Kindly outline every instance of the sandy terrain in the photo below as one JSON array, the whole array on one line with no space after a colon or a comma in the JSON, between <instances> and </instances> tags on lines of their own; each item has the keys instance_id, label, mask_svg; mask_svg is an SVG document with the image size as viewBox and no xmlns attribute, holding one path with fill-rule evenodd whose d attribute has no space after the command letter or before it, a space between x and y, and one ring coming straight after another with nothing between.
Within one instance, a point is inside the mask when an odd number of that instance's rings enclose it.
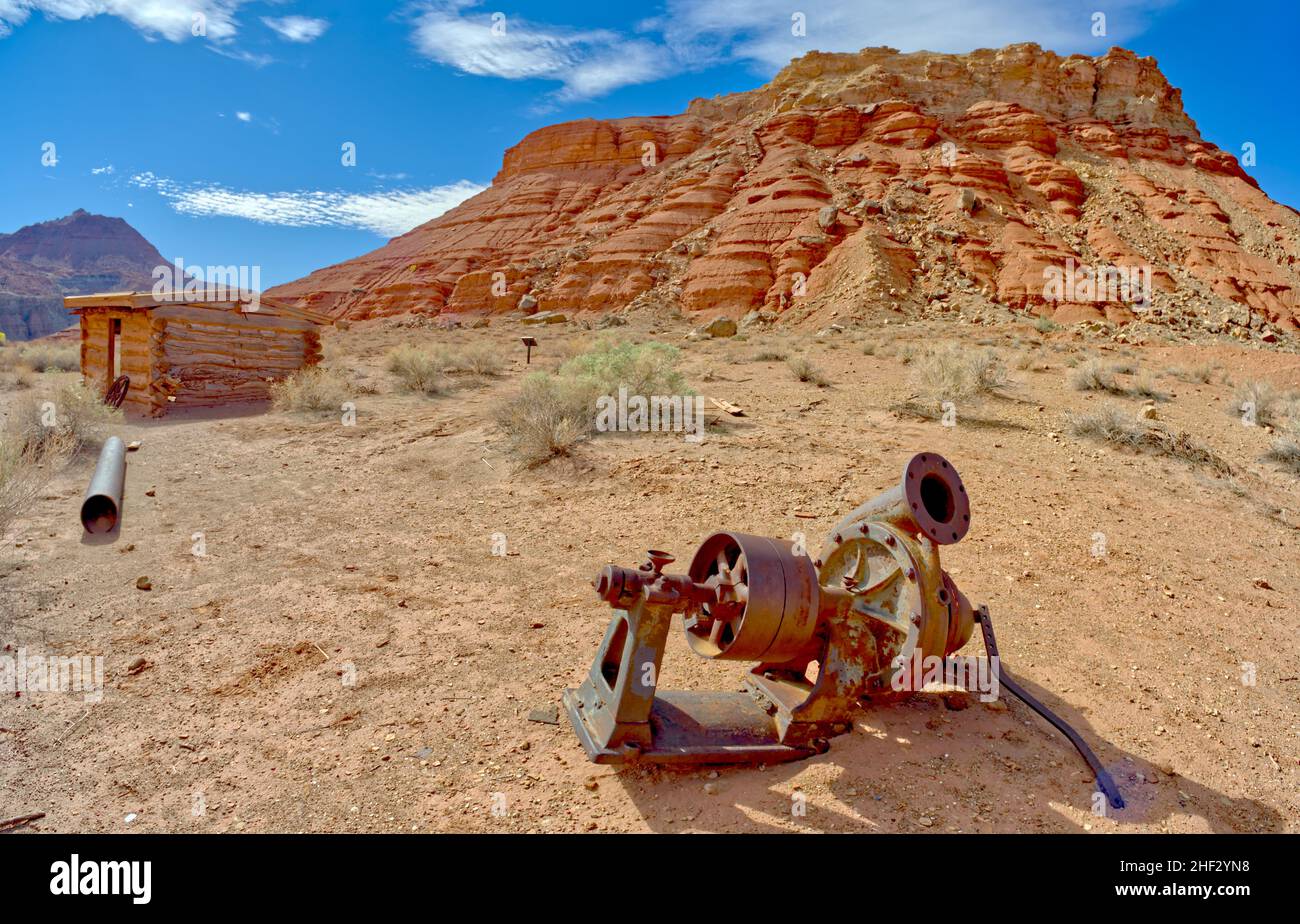
<instances>
[{"instance_id":1,"label":"sandy terrain","mask_svg":"<svg viewBox=\"0 0 1300 924\"><path fill-rule=\"evenodd\" d=\"M1162 424L1197 434L1238 469L1232 483L1179 460L1117 451L1067 435L1064 414L1111 400L1068 388L1064 360L1074 349L1117 360L1119 348L1021 324L1003 329L893 324L865 335L888 349L942 337L997 340L1008 359L1026 349L1047 369L1016 371L1012 396L961 409L955 429L890 411L912 392L904 363L843 335L804 340L832 386L798 383L784 363L746 361L783 336L753 332L746 341L682 342L683 323L656 331L681 347L691 386L748 410L697 446L670 435L601 436L571 461L516 473L487 416L492 403L516 388L524 365L516 325L500 319L481 331L401 330L381 321L330 334L336 359L379 390L358 398L357 423L259 411L124 425L121 436L144 442L129 458L124 525L111 543L86 540L76 516L91 460L63 472L0 547L0 644L37 654L103 654L108 680L99 705L70 694L10 695L0 706L0 818L44 810L37 831L1171 831L1175 832L1300 830L1299 480L1259 460L1271 437L1229 415L1231 385L1182 383L1161 371L1214 360L1235 382L1264 377L1283 389L1300 386L1300 357L1228 347L1140 347L1131 355L1174 398L1158 408ZM923 448L941 452L959 468L973 502L972 531L942 559L971 601L990 604L1007 668L1079 728L1113 770L1131 805L1115 818L1092 814L1092 777L1067 742L1016 700L954 711L932 696L864 710L824 756L779 767L664 772L589 765L570 728L527 720L583 677L610 616L587 583L604 562L635 566L648 546L686 557L715 528L786 537L801 530L815 549L840 515L894 482L906 458ZM451 396L429 399L393 394L381 357L396 342L499 342L513 364L494 380L462 380ZM733 688L747 665L697 660L675 632L665 658L661 687ZM580 334L546 327L535 365L554 364L554 344ZM506 535L509 555L492 555L493 533ZM796 790L806 796L807 815L792 814ZM1242 684L1243 663L1255 664L1255 686ZM646 336L647 320L618 334Z\"/></svg>"}]
</instances>

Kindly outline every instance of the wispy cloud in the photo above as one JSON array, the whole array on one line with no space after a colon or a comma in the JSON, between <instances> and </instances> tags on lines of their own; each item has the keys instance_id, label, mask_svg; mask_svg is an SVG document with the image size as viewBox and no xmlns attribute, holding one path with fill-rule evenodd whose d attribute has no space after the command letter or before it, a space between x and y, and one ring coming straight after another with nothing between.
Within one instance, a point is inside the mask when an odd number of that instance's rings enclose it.
<instances>
[{"instance_id":1,"label":"wispy cloud","mask_svg":"<svg viewBox=\"0 0 1300 924\"><path fill-rule=\"evenodd\" d=\"M858 0L849 4L840 0L805 0L793 6L788 0L667 0L666 15L657 21L667 44L681 60L698 59L699 54L719 54L776 69L812 49L841 52L882 45L909 51L963 52L1029 41L1061 52L1099 51L1144 31L1152 13L1178 0L1115 0L1099 6L1095 0L936 0ZM1094 11L1105 9L1105 35L1094 35ZM794 6L803 17L803 36L797 34Z\"/></svg>"},{"instance_id":2,"label":"wispy cloud","mask_svg":"<svg viewBox=\"0 0 1300 924\"><path fill-rule=\"evenodd\" d=\"M386 237L397 236L442 214L485 188L478 184L464 180L449 185L409 190L378 190L368 193L303 190L265 193L235 190L211 183L182 183L147 172L133 175L129 182L133 186L154 191L168 201L172 209L181 214L198 217L234 217L266 224L293 227L343 227L367 230Z\"/></svg>"},{"instance_id":3,"label":"wispy cloud","mask_svg":"<svg viewBox=\"0 0 1300 924\"><path fill-rule=\"evenodd\" d=\"M624 86L649 82L727 62L747 62L766 75L811 50L853 52L865 47L888 45L906 51L960 52L1030 40L1060 52L1088 51L1095 53L1143 32L1154 12L1178 0L1107 0L1105 35L1094 34L1096 0L907 0L799 0L666 0L664 14L642 20L631 33L542 24L487 11L478 0L443 0L417 6L412 35L416 48L429 59L472 75L557 81L562 85L555 97L561 101L594 98Z\"/></svg>"},{"instance_id":4,"label":"wispy cloud","mask_svg":"<svg viewBox=\"0 0 1300 924\"><path fill-rule=\"evenodd\" d=\"M582 99L601 95L619 87L661 79L675 69L667 47L647 39L626 37L613 30L584 30L533 23L521 18L474 9L478 3L452 1L424 7L415 20L413 42L423 56L468 74L516 79L543 79L561 82L560 99Z\"/></svg>"},{"instance_id":5,"label":"wispy cloud","mask_svg":"<svg viewBox=\"0 0 1300 924\"><path fill-rule=\"evenodd\" d=\"M179 42L193 37L197 24L201 24L203 35L216 41L223 41L233 38L238 30L234 14L246 0L0 0L0 37L8 35L14 27L25 23L34 11L54 20L78 20L104 15L120 18L149 37Z\"/></svg>"},{"instance_id":6,"label":"wispy cloud","mask_svg":"<svg viewBox=\"0 0 1300 924\"><path fill-rule=\"evenodd\" d=\"M329 22L324 19L307 17L299 15L290 15L280 18L262 17L262 22L285 39L291 42L302 43L309 43L322 36L329 26Z\"/></svg>"}]
</instances>

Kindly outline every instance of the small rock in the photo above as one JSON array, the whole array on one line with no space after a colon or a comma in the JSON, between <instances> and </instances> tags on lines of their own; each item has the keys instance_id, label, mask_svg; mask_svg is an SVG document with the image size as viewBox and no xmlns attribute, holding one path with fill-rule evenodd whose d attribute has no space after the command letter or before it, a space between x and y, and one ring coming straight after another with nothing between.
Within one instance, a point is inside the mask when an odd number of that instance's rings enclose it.
<instances>
[{"instance_id":1,"label":"small rock","mask_svg":"<svg viewBox=\"0 0 1300 924\"><path fill-rule=\"evenodd\" d=\"M1158 419L1158 413L1154 404L1148 404L1143 407L1141 411L1141 417L1145 419Z\"/></svg>"},{"instance_id":2,"label":"small rock","mask_svg":"<svg viewBox=\"0 0 1300 924\"><path fill-rule=\"evenodd\" d=\"M838 223L838 207L831 205L823 207L819 212L818 217L818 225L825 231L831 230Z\"/></svg>"},{"instance_id":3,"label":"small rock","mask_svg":"<svg viewBox=\"0 0 1300 924\"><path fill-rule=\"evenodd\" d=\"M706 795L715 795L719 792L718 784L714 782L709 782L704 784L703 790Z\"/></svg>"},{"instance_id":4,"label":"small rock","mask_svg":"<svg viewBox=\"0 0 1300 924\"><path fill-rule=\"evenodd\" d=\"M537 312L536 313L522 319L520 323L527 324L546 324L561 323L566 321L567 317L564 313L555 311Z\"/></svg>"},{"instance_id":5,"label":"small rock","mask_svg":"<svg viewBox=\"0 0 1300 924\"><path fill-rule=\"evenodd\" d=\"M594 778L588 778L584 783L585 788L590 791L596 791L598 788L598 781Z\"/></svg>"},{"instance_id":6,"label":"small rock","mask_svg":"<svg viewBox=\"0 0 1300 924\"><path fill-rule=\"evenodd\" d=\"M737 325L735 320L724 316L720 316L704 327L702 331L711 337L718 338L733 337L737 332Z\"/></svg>"},{"instance_id":7,"label":"small rock","mask_svg":"<svg viewBox=\"0 0 1300 924\"><path fill-rule=\"evenodd\" d=\"M128 667L126 672L130 675L135 675L140 673L150 666L146 658L141 656L134 659Z\"/></svg>"},{"instance_id":8,"label":"small rock","mask_svg":"<svg viewBox=\"0 0 1300 924\"><path fill-rule=\"evenodd\" d=\"M530 313L536 311L538 304L538 299L531 294L525 294L520 299L517 306L519 310Z\"/></svg>"},{"instance_id":9,"label":"small rock","mask_svg":"<svg viewBox=\"0 0 1300 924\"><path fill-rule=\"evenodd\" d=\"M136 581L136 588L143 591L152 591L152 585L150 579L146 576L139 576Z\"/></svg>"},{"instance_id":10,"label":"small rock","mask_svg":"<svg viewBox=\"0 0 1300 924\"><path fill-rule=\"evenodd\" d=\"M973 213L978 205L978 200L974 192L969 189L963 189L958 193L957 200L957 205L960 209L968 214Z\"/></svg>"},{"instance_id":11,"label":"small rock","mask_svg":"<svg viewBox=\"0 0 1300 924\"><path fill-rule=\"evenodd\" d=\"M932 827L934 823L933 819L926 816L922 816L918 819L918 823L922 826L927 828Z\"/></svg>"},{"instance_id":12,"label":"small rock","mask_svg":"<svg viewBox=\"0 0 1300 924\"><path fill-rule=\"evenodd\" d=\"M559 725L559 709L557 705L552 704L531 710L527 717L528 721L551 725Z\"/></svg>"}]
</instances>

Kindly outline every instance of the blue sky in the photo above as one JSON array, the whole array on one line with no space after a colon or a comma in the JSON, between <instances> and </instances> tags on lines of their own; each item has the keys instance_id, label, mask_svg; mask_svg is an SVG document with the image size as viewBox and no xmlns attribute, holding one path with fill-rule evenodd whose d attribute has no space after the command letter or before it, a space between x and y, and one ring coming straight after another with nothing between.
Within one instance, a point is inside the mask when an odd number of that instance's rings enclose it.
<instances>
[{"instance_id":1,"label":"blue sky","mask_svg":"<svg viewBox=\"0 0 1300 924\"><path fill-rule=\"evenodd\" d=\"M1116 43L1156 57L1206 138L1239 156L1246 141L1255 144L1258 164L1247 169L1275 199L1300 208L1299 12L1293 0L1225 4L1208 0L884 0L665 0L659 3L606 2L589 9L558 3L453 0L427 3L206 0L0 0L0 233L81 209L125 218L170 258L203 265L258 265L265 288L372 249L491 182L505 149L539 126L575 118L680 112L692 98L750 89L806 50L846 51L872 45L954 52L1030 40L1060 52L1101 53ZM806 13L807 37L791 36L791 15ZM1107 36L1092 36L1092 13L1105 12ZM342 164L346 142L356 145L356 166Z\"/></svg>"}]
</instances>

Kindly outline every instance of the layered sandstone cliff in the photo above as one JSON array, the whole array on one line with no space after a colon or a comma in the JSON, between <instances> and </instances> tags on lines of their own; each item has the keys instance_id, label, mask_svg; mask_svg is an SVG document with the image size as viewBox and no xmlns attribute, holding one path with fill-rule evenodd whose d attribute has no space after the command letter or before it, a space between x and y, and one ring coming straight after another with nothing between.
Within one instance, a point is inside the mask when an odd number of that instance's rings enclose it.
<instances>
[{"instance_id":1,"label":"layered sandstone cliff","mask_svg":"<svg viewBox=\"0 0 1300 924\"><path fill-rule=\"evenodd\" d=\"M791 63L770 84L747 93L693 102L682 115L563 123L535 131L509 151L490 189L373 252L271 291L341 317L508 311L517 309L616 310L653 304L738 317L756 309L802 317L819 311L857 318L875 312L999 306L1068 320L1135 317L1199 331L1229 321L1269 336L1297 330L1300 313L1300 215L1268 198L1230 155L1204 140L1154 61L1118 48L1096 58L1058 55L1028 44L955 56L869 48L857 54L811 53ZM1145 268L1155 294L1134 306L1129 298L1097 299L1084 287L1053 290L1047 281L1067 268Z\"/></svg>"}]
</instances>

